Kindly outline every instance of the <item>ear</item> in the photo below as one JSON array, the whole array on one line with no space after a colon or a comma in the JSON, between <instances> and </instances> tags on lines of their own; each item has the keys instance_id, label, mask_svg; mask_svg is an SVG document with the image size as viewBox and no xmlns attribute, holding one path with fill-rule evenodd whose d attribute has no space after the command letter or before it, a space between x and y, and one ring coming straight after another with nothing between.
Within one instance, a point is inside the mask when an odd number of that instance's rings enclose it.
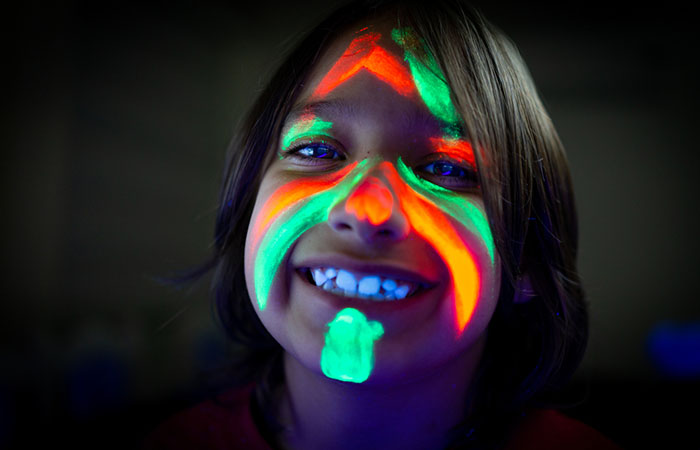
<instances>
[{"instance_id":1,"label":"ear","mask_svg":"<svg viewBox=\"0 0 700 450\"><path fill-rule=\"evenodd\" d=\"M533 298L537 295L532 286L530 278L528 274L523 274L517 278L514 290L514 295L513 304L521 304L529 302Z\"/></svg>"}]
</instances>

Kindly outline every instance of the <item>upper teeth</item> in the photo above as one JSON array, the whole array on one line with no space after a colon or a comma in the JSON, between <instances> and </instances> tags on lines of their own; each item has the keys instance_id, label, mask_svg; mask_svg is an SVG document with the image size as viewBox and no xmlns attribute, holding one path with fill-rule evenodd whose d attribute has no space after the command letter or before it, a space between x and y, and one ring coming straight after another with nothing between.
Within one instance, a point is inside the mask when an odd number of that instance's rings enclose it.
<instances>
[{"instance_id":1,"label":"upper teeth","mask_svg":"<svg viewBox=\"0 0 700 450\"><path fill-rule=\"evenodd\" d=\"M419 287L417 283L393 279L376 275L361 276L344 269L339 269L331 267L317 267L310 269L310 272L315 284L323 289L339 294L352 297L369 298L377 300L391 300L402 299L411 294Z\"/></svg>"}]
</instances>

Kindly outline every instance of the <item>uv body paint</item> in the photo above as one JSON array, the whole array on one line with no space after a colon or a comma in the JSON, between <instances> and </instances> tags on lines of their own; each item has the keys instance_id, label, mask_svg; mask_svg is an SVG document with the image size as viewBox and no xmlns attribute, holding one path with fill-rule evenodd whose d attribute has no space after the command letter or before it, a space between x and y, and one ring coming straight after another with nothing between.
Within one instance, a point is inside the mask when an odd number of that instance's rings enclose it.
<instances>
[{"instance_id":1,"label":"uv body paint","mask_svg":"<svg viewBox=\"0 0 700 450\"><path fill-rule=\"evenodd\" d=\"M378 78L387 83L400 95L409 96L415 92L415 86L411 75L404 65L377 43L382 35L378 33L371 32L354 39L345 51L323 78L313 93L312 98L323 98L342 83L351 78L361 70L367 70Z\"/></svg>"},{"instance_id":2,"label":"uv body paint","mask_svg":"<svg viewBox=\"0 0 700 450\"><path fill-rule=\"evenodd\" d=\"M418 177L399 159L395 165L387 161L372 165L365 160L331 174L293 181L279 188L264 205L255 228L254 242L258 252L254 265L254 284L260 310L266 306L272 281L290 245L310 228L327 220L330 212L339 202L346 200L345 210L376 225L386 222L394 207L392 193L384 183L388 182L398 199L398 204L413 230L430 244L447 264L454 290L454 308L457 328L460 334L470 321L480 295L482 270L459 229L452 224L451 218L461 223L486 246L492 265L494 261L493 240L485 216L477 206L461 196ZM461 138L461 120L450 99L450 89L435 61L410 31L393 30L392 37L404 50L408 68L396 57L378 45L379 33L368 33L355 39L318 85L311 98L322 99L335 88L361 71L368 71L391 86L399 95L412 96L417 92L432 115L444 124L442 136L428 138L435 150L475 167L472 146ZM384 333L381 323L369 321L358 309L345 308L328 324L320 364L325 376L340 380L361 383L369 377L374 365L374 344ZM298 138L329 135L331 123L309 115L295 125L282 139L281 144L284 151ZM375 168L384 173L385 181L366 175Z\"/></svg>"},{"instance_id":3,"label":"uv body paint","mask_svg":"<svg viewBox=\"0 0 700 450\"><path fill-rule=\"evenodd\" d=\"M289 130L282 139L282 150L287 150L293 141L307 137L328 136L330 137L329 131L332 127L332 122L328 121L324 121L312 114L305 114L300 117Z\"/></svg>"},{"instance_id":4,"label":"uv body paint","mask_svg":"<svg viewBox=\"0 0 700 450\"><path fill-rule=\"evenodd\" d=\"M392 38L405 52L404 59L408 63L415 86L424 102L432 114L437 118L446 123L445 134L457 139L461 134L460 124L461 120L451 100L450 89L443 74L434 58L427 50L424 45L411 29L405 28L392 30Z\"/></svg>"},{"instance_id":5,"label":"uv body paint","mask_svg":"<svg viewBox=\"0 0 700 450\"><path fill-rule=\"evenodd\" d=\"M290 246L306 231L312 227L327 220L331 209L348 195L367 170L367 160L347 166L339 172L309 180L297 180L286 184L279 188L265 203L254 225L253 248L257 248L257 255L254 265L254 281L259 310L265 310L270 288L281 263Z\"/></svg>"},{"instance_id":6,"label":"uv body paint","mask_svg":"<svg viewBox=\"0 0 700 450\"><path fill-rule=\"evenodd\" d=\"M486 218L482 212L467 199L418 177L399 159L397 164L399 171L392 164L386 161L379 164L379 168L391 185L398 198L402 212L407 218L412 229L430 244L438 253L448 268L455 295L454 306L456 325L460 334L470 321L480 296L482 272L487 268L478 267L475 256L462 237L460 231L453 226L448 217L451 217L463 225L485 245L493 264L493 240Z\"/></svg>"},{"instance_id":7,"label":"uv body paint","mask_svg":"<svg viewBox=\"0 0 700 450\"><path fill-rule=\"evenodd\" d=\"M363 313L353 308L345 308L337 313L334 319L328 323L328 330L325 335L320 364L323 374L330 378L347 382L362 383L368 379L374 366L374 343L385 333L381 322L368 320Z\"/></svg>"}]
</instances>

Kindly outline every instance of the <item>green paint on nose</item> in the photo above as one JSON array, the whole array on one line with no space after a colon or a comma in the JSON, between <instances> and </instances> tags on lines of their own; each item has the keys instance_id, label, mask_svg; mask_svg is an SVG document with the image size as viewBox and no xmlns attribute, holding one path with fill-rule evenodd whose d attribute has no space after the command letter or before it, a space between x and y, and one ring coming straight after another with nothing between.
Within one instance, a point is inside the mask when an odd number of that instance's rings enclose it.
<instances>
[{"instance_id":1,"label":"green paint on nose","mask_svg":"<svg viewBox=\"0 0 700 450\"><path fill-rule=\"evenodd\" d=\"M353 308L344 308L336 316L328 325L329 329L325 336L325 343L321 356L321 367L324 374L329 378L348 382L361 383L367 380L374 366L374 354L373 349L375 341L383 335L384 329L380 322L368 320L361 312Z\"/></svg>"}]
</instances>

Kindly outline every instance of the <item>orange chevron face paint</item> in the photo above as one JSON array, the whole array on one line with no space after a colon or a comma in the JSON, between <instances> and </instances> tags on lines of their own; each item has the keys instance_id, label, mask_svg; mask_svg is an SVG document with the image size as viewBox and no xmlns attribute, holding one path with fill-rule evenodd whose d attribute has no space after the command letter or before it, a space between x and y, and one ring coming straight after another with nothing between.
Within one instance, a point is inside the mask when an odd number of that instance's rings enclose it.
<instances>
[{"instance_id":1,"label":"orange chevron face paint","mask_svg":"<svg viewBox=\"0 0 700 450\"><path fill-rule=\"evenodd\" d=\"M410 73L400 60L378 45L377 42L382 36L378 33L369 32L353 40L343 54L322 80L314 92L312 97L321 98L326 96L341 84L363 70L370 72L383 81L391 85L396 92L405 96L411 95L416 89Z\"/></svg>"}]
</instances>

